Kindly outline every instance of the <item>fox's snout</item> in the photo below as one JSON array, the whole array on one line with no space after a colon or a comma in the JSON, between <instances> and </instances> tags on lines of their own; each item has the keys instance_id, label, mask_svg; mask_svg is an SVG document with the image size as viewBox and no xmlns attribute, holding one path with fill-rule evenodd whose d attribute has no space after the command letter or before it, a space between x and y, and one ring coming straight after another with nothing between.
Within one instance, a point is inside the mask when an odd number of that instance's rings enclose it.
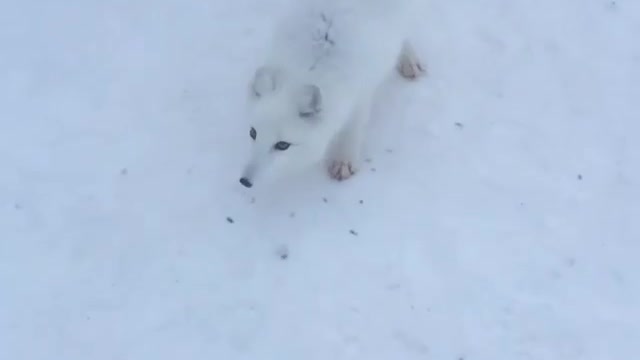
<instances>
[{"instance_id":1,"label":"fox's snout","mask_svg":"<svg viewBox=\"0 0 640 360\"><path fill-rule=\"evenodd\" d=\"M239 180L240 184L241 184L247 188L251 188L253 185L253 183L249 179L245 177L241 177Z\"/></svg>"},{"instance_id":2,"label":"fox's snout","mask_svg":"<svg viewBox=\"0 0 640 360\"><path fill-rule=\"evenodd\" d=\"M258 174L259 167L256 159L252 159L246 166L243 171L239 180L239 183L243 186L247 188L253 187L255 178Z\"/></svg>"}]
</instances>

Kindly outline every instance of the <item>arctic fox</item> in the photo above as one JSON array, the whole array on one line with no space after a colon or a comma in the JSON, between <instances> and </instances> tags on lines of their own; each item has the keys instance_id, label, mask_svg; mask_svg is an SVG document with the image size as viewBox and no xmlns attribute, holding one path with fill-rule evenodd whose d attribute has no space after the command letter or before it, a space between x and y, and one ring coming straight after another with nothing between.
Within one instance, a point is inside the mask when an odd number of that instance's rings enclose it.
<instances>
[{"instance_id":1,"label":"arctic fox","mask_svg":"<svg viewBox=\"0 0 640 360\"><path fill-rule=\"evenodd\" d=\"M327 162L329 175L336 180L346 180L358 171L365 126L369 119L374 95L381 84L395 68L406 79L415 79L425 71L407 38L409 34L407 23L410 0L293 0L288 13L277 23L268 52L264 60L255 72L249 84L248 107L250 122L249 136L252 143L251 157L240 178L240 184L250 188L257 180L267 175L317 162L324 158Z\"/></svg>"}]
</instances>

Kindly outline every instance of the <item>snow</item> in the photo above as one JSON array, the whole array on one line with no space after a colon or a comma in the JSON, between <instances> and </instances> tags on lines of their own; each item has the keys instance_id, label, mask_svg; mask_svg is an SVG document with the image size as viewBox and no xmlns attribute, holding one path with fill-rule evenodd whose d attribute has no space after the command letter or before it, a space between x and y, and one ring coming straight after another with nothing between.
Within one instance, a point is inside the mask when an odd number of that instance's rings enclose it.
<instances>
[{"instance_id":1,"label":"snow","mask_svg":"<svg viewBox=\"0 0 640 360\"><path fill-rule=\"evenodd\" d=\"M422 2L414 43L430 68L428 76L415 83L393 78L377 106L367 145L369 161L354 179L341 183L332 182L319 167L269 187L246 190L236 183L249 147L248 124L242 116L245 89L273 16L285 1L244 0L66 1L6 0L0 8L0 359L22 360L131 359L493 359L635 359L640 351L640 225L640 146L636 140L640 130L640 2L634 0L467 0Z\"/></svg>"}]
</instances>

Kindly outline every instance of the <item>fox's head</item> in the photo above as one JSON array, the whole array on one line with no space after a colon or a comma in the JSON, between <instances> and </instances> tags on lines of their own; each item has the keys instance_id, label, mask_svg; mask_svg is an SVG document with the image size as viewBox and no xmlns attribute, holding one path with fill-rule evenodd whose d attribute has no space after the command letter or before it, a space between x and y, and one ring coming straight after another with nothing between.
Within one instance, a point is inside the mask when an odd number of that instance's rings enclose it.
<instances>
[{"instance_id":1,"label":"fox's head","mask_svg":"<svg viewBox=\"0 0 640 360\"><path fill-rule=\"evenodd\" d=\"M282 72L275 68L265 66L258 69L250 83L248 104L250 125L247 131L247 140L251 142L252 149L250 158L240 178L240 183L246 187L252 187L257 179L286 170L291 170L310 163L318 158L321 154L322 147L318 145L320 127L323 113L322 109L323 101L320 89L317 85L299 83L285 76Z\"/></svg>"}]
</instances>

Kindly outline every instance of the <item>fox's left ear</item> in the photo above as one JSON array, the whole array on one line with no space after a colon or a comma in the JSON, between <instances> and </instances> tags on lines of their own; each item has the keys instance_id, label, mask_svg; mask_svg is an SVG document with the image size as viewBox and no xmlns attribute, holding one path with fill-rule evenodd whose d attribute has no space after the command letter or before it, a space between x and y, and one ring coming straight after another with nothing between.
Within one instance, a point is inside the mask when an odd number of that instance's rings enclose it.
<instances>
[{"instance_id":1,"label":"fox's left ear","mask_svg":"<svg viewBox=\"0 0 640 360\"><path fill-rule=\"evenodd\" d=\"M250 86L252 91L252 95L256 98L259 98L272 93L275 92L280 85L281 79L281 75L280 71L272 67L268 66L262 66L256 70Z\"/></svg>"},{"instance_id":2,"label":"fox's left ear","mask_svg":"<svg viewBox=\"0 0 640 360\"><path fill-rule=\"evenodd\" d=\"M320 88L316 85L309 84L311 85L305 85L302 87L297 95L297 102L299 115L301 118L308 119L316 118L320 114L322 110L322 96Z\"/></svg>"}]
</instances>

